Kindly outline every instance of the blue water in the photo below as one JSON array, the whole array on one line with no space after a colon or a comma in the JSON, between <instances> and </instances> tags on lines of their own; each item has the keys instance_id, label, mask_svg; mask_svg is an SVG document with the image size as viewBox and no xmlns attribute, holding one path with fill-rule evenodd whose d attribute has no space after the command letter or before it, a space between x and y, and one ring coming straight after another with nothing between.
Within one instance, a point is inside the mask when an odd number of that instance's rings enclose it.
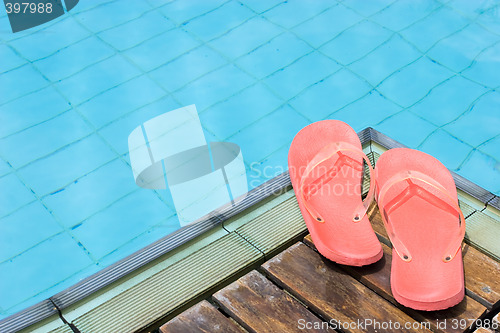
<instances>
[{"instance_id":1,"label":"blue water","mask_svg":"<svg viewBox=\"0 0 500 333\"><path fill-rule=\"evenodd\" d=\"M39 27L13 34L4 10L0 14L0 319L54 294L179 228L179 224L169 192L140 189L133 181L126 139L133 129L153 117L182 106L196 104L207 141L228 141L240 145L247 169L249 189L285 170L288 147L295 133L309 123L323 119L342 119L358 131L371 126L408 146L433 154L451 169L492 192L500 195L500 3L496 1L397 1L257 0L241 1L210 0L140 1L132 0L98 1L82 0L71 12Z\"/></svg>"}]
</instances>

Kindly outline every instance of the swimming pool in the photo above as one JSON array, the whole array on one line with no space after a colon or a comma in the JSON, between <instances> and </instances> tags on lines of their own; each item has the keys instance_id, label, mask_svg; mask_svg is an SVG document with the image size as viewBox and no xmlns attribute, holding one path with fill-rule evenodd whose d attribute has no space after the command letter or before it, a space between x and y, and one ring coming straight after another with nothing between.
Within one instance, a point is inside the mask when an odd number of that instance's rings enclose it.
<instances>
[{"instance_id":1,"label":"swimming pool","mask_svg":"<svg viewBox=\"0 0 500 333\"><path fill-rule=\"evenodd\" d=\"M247 172L249 190L287 169L288 146L296 132L309 123L330 118L346 121L357 131L371 126L408 146L433 154L452 170L499 196L500 192L500 77L500 23L499 2L437 1L293 1L156 0L144 1L121 0L96 2L82 1L70 12L42 26L12 34L5 11L0 15L0 122L0 318L4 318L62 290L181 227L171 195L167 190L146 190L137 186L132 175L127 140L129 133L148 120L182 106L196 104L206 142L233 142L241 148Z\"/></svg>"}]
</instances>

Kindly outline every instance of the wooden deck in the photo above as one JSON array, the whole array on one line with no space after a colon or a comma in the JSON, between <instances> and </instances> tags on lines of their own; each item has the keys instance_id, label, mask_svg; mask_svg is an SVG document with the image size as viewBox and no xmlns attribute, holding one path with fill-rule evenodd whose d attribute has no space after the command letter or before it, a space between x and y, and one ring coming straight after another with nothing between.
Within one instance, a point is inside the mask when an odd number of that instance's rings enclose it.
<instances>
[{"instance_id":1,"label":"wooden deck","mask_svg":"<svg viewBox=\"0 0 500 333\"><path fill-rule=\"evenodd\" d=\"M500 320L497 314L500 308L500 263L469 245L464 246L464 259L466 287L466 297L460 304L448 310L428 312L413 310L399 305L394 299L390 290L391 249L377 208L373 208L370 214L370 220L383 245L384 257L373 265L362 267L341 266L330 261L318 254L309 235L250 272L174 318L159 328L161 333L214 332L351 332L458 332L473 331L490 333L494 330L474 326L474 318L485 324Z\"/></svg>"}]
</instances>

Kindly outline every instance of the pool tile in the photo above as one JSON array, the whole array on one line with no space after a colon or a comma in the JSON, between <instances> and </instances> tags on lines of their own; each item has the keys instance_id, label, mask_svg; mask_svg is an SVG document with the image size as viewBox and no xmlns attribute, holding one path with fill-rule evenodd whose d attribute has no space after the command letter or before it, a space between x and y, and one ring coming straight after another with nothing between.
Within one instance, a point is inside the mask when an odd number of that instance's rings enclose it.
<instances>
[{"instance_id":1,"label":"pool tile","mask_svg":"<svg viewBox=\"0 0 500 333\"><path fill-rule=\"evenodd\" d=\"M286 28L290 28L306 20L315 16L330 7L337 5L337 1L312 1L290 0L284 2L268 11L263 14L264 17L281 26Z\"/></svg>"},{"instance_id":2,"label":"pool tile","mask_svg":"<svg viewBox=\"0 0 500 333\"><path fill-rule=\"evenodd\" d=\"M423 18L441 6L441 4L434 0L423 0L421 1L395 1L388 7L371 17L371 20L380 24L393 31L398 31L414 23Z\"/></svg>"},{"instance_id":3,"label":"pool tile","mask_svg":"<svg viewBox=\"0 0 500 333\"><path fill-rule=\"evenodd\" d=\"M84 12L97 7L102 6L108 3L114 2L116 0L102 0L98 2L79 1L78 6L75 6L75 8L71 10L72 14L78 14L76 13Z\"/></svg>"},{"instance_id":4,"label":"pool tile","mask_svg":"<svg viewBox=\"0 0 500 333\"><path fill-rule=\"evenodd\" d=\"M150 75L154 80L162 85L166 89L170 91L176 90L188 83L227 63L227 61L221 56L211 49L205 46L202 46L189 52L159 68L151 72Z\"/></svg>"},{"instance_id":5,"label":"pool tile","mask_svg":"<svg viewBox=\"0 0 500 333\"><path fill-rule=\"evenodd\" d=\"M127 115L116 120L99 130L100 135L121 155L122 155L128 152L128 137L133 130L141 124L148 120L171 110L174 110L182 106L174 101L169 95L160 100L152 103L132 112Z\"/></svg>"},{"instance_id":6,"label":"pool tile","mask_svg":"<svg viewBox=\"0 0 500 333\"><path fill-rule=\"evenodd\" d=\"M0 149L4 158L15 168L19 168L33 161L49 154L89 134L92 130L75 111L71 110L59 116L23 131L8 137L0 140Z\"/></svg>"},{"instance_id":7,"label":"pool tile","mask_svg":"<svg viewBox=\"0 0 500 333\"><path fill-rule=\"evenodd\" d=\"M489 155L494 158L496 158L500 163L500 136L495 137L497 138L492 139L484 144L478 147L479 150L484 153Z\"/></svg>"},{"instance_id":8,"label":"pool tile","mask_svg":"<svg viewBox=\"0 0 500 333\"><path fill-rule=\"evenodd\" d=\"M267 87L259 83L244 90L225 101L209 108L200 114L200 119L203 126L207 128L218 137L224 140L265 115L275 110L284 101L271 93Z\"/></svg>"},{"instance_id":9,"label":"pool tile","mask_svg":"<svg viewBox=\"0 0 500 333\"><path fill-rule=\"evenodd\" d=\"M150 71L185 53L201 44L187 33L179 29L175 29L166 32L160 35L150 39L124 52L125 55L141 68L146 71Z\"/></svg>"},{"instance_id":10,"label":"pool tile","mask_svg":"<svg viewBox=\"0 0 500 333\"><path fill-rule=\"evenodd\" d=\"M289 144L297 132L304 127L310 122L287 105L274 112L264 117L255 123L239 132L227 140L233 142L239 145L242 151L243 157L246 164L250 165L255 162L259 162L278 149L285 144Z\"/></svg>"},{"instance_id":11,"label":"pool tile","mask_svg":"<svg viewBox=\"0 0 500 333\"><path fill-rule=\"evenodd\" d=\"M471 151L472 151L473 147L464 143L443 130L439 129L426 138L424 142L420 145L418 149L427 153L437 158L448 168L452 170L456 170Z\"/></svg>"},{"instance_id":12,"label":"pool tile","mask_svg":"<svg viewBox=\"0 0 500 333\"><path fill-rule=\"evenodd\" d=\"M375 129L409 147L410 148L415 148L419 146L437 127L408 111L404 111L388 118L379 124L374 126Z\"/></svg>"},{"instance_id":13,"label":"pool tile","mask_svg":"<svg viewBox=\"0 0 500 333\"><path fill-rule=\"evenodd\" d=\"M66 228L70 228L94 214L104 209L125 195L137 189L132 173L131 169L123 160L117 159L80 178L77 182L70 184L61 191L54 193L43 198L43 202L50 208L53 213Z\"/></svg>"},{"instance_id":14,"label":"pool tile","mask_svg":"<svg viewBox=\"0 0 500 333\"><path fill-rule=\"evenodd\" d=\"M175 27L175 24L156 11L152 12L149 12L131 21L104 31L98 34L98 36L118 50L121 51L125 50L134 46L159 34Z\"/></svg>"},{"instance_id":15,"label":"pool tile","mask_svg":"<svg viewBox=\"0 0 500 333\"><path fill-rule=\"evenodd\" d=\"M488 184L488 188L492 189L494 193L496 188L500 190L500 162L496 159L484 154L477 150L475 150L460 169L459 172L462 176L477 184ZM496 194L500 193L497 189Z\"/></svg>"},{"instance_id":16,"label":"pool tile","mask_svg":"<svg viewBox=\"0 0 500 333\"><path fill-rule=\"evenodd\" d=\"M318 121L329 115L348 104L353 102L358 99L371 90L371 87L349 71L343 69L330 77L314 85L290 101L290 104L299 112L312 121Z\"/></svg>"},{"instance_id":17,"label":"pool tile","mask_svg":"<svg viewBox=\"0 0 500 333\"><path fill-rule=\"evenodd\" d=\"M71 107L68 103L53 87L50 86L26 95L13 101L1 106L0 121L2 124L2 136L7 136L32 126L49 119L70 109ZM45 108L40 113L40 105L50 105L50 108Z\"/></svg>"},{"instance_id":18,"label":"pool tile","mask_svg":"<svg viewBox=\"0 0 500 333\"><path fill-rule=\"evenodd\" d=\"M167 217L175 213L157 198L151 190L141 189L116 202L107 209L95 215L73 230L74 235L90 252L96 259L100 259L160 222ZM127 227L124 227L124 221L135 221L132 223L127 223Z\"/></svg>"},{"instance_id":19,"label":"pool tile","mask_svg":"<svg viewBox=\"0 0 500 333\"><path fill-rule=\"evenodd\" d=\"M0 263L5 261L12 257L25 251L53 235L62 231L62 227L58 224L54 218L40 202L34 202L8 216L0 219ZM32 218L36 215L36 219Z\"/></svg>"},{"instance_id":20,"label":"pool tile","mask_svg":"<svg viewBox=\"0 0 500 333\"><path fill-rule=\"evenodd\" d=\"M48 85L48 81L30 65L28 64L3 74L0 77L0 85L2 88L2 92L0 95L0 105L7 102L23 96L40 89Z\"/></svg>"},{"instance_id":21,"label":"pool tile","mask_svg":"<svg viewBox=\"0 0 500 333\"><path fill-rule=\"evenodd\" d=\"M420 51L426 51L440 40L460 30L468 24L469 21L455 11L447 7L442 7L437 10L422 20L401 31L402 36L417 47Z\"/></svg>"},{"instance_id":22,"label":"pool tile","mask_svg":"<svg viewBox=\"0 0 500 333\"><path fill-rule=\"evenodd\" d=\"M192 82L180 90L174 93L174 97L176 98L184 105L196 104L198 113L217 102L222 101L233 95L256 81L250 77L250 76L231 64L210 73Z\"/></svg>"},{"instance_id":23,"label":"pool tile","mask_svg":"<svg viewBox=\"0 0 500 333\"><path fill-rule=\"evenodd\" d=\"M116 154L112 152L106 144L94 134L63 149L26 167L22 168L18 173L35 192L39 196L43 196L63 188L88 173L116 157Z\"/></svg>"},{"instance_id":24,"label":"pool tile","mask_svg":"<svg viewBox=\"0 0 500 333\"><path fill-rule=\"evenodd\" d=\"M496 44L490 48L485 49L474 61L471 67L466 69L463 73L464 76L471 79L484 84L492 88L496 88L500 86L500 79L498 73L500 73L500 62L499 60L500 44Z\"/></svg>"},{"instance_id":25,"label":"pool tile","mask_svg":"<svg viewBox=\"0 0 500 333\"><path fill-rule=\"evenodd\" d=\"M0 191L0 216L4 216L29 203L35 200L36 198L32 192L27 188L15 174L9 174L0 178L0 188L4 189L8 189L8 191Z\"/></svg>"},{"instance_id":26,"label":"pool tile","mask_svg":"<svg viewBox=\"0 0 500 333\"><path fill-rule=\"evenodd\" d=\"M500 119L498 116L498 105L500 105L500 92L491 92L483 96L475 102L470 111L460 116L459 119L443 127L452 134L473 146L477 146L499 134L500 123Z\"/></svg>"},{"instance_id":27,"label":"pool tile","mask_svg":"<svg viewBox=\"0 0 500 333\"><path fill-rule=\"evenodd\" d=\"M85 69L78 73L58 83L57 86L70 101L74 105L78 105L103 92L126 81L139 74L139 70L126 61L121 55L116 55Z\"/></svg>"},{"instance_id":28,"label":"pool tile","mask_svg":"<svg viewBox=\"0 0 500 333\"><path fill-rule=\"evenodd\" d=\"M31 61L34 61L48 56L72 44L90 36L90 33L83 28L71 15L62 15L61 19L40 31L34 34L31 29L26 31L27 35L19 39L9 42L21 55ZM54 38L54 31L57 31L57 38Z\"/></svg>"},{"instance_id":29,"label":"pool tile","mask_svg":"<svg viewBox=\"0 0 500 333\"><path fill-rule=\"evenodd\" d=\"M329 118L341 120L349 124L357 132L362 130L367 127L373 127L389 116L398 112L403 108L395 104L375 91L371 91L368 95L362 98L334 113Z\"/></svg>"},{"instance_id":30,"label":"pool tile","mask_svg":"<svg viewBox=\"0 0 500 333\"><path fill-rule=\"evenodd\" d=\"M160 98L166 94L158 85L145 75L143 75L119 85L101 94L79 106L78 109L86 119L88 119L96 128L100 128L105 125L113 121L123 115ZM106 107L103 110L103 106L114 106L112 107Z\"/></svg>"},{"instance_id":31,"label":"pool tile","mask_svg":"<svg viewBox=\"0 0 500 333\"><path fill-rule=\"evenodd\" d=\"M0 278L0 306L6 309L21 301L34 296L40 292L55 285L64 279L68 277L92 263L88 256L84 253L83 249L77 245L77 242L65 233L61 233L41 243L20 255L14 260L10 260L0 264L0 271L2 271ZM57 271L57 275L52 273Z\"/></svg>"},{"instance_id":32,"label":"pool tile","mask_svg":"<svg viewBox=\"0 0 500 333\"><path fill-rule=\"evenodd\" d=\"M267 76L280 69L285 67L294 61L307 53L312 51L312 48L302 41L290 33L285 33L270 41L269 43L262 46L243 57L238 60L236 63L248 72L260 78Z\"/></svg>"},{"instance_id":33,"label":"pool tile","mask_svg":"<svg viewBox=\"0 0 500 333\"><path fill-rule=\"evenodd\" d=\"M288 170L288 154L290 146L290 142L284 145L284 146L273 152L262 160L258 162L254 162L249 165L249 169L247 172L247 177L249 188L254 188L271 179Z\"/></svg>"},{"instance_id":34,"label":"pool tile","mask_svg":"<svg viewBox=\"0 0 500 333\"><path fill-rule=\"evenodd\" d=\"M433 88L428 95L412 107L411 110L422 117L438 126L442 126L454 120L461 114L465 112L471 105L474 100L487 91L487 89L460 76L456 76Z\"/></svg>"},{"instance_id":35,"label":"pool tile","mask_svg":"<svg viewBox=\"0 0 500 333\"><path fill-rule=\"evenodd\" d=\"M0 159L0 177L9 173L13 170L12 169L3 159Z\"/></svg>"},{"instance_id":36,"label":"pool tile","mask_svg":"<svg viewBox=\"0 0 500 333\"><path fill-rule=\"evenodd\" d=\"M108 29L127 22L138 17L143 13L151 9L151 7L147 1L125 0L110 2L81 13L76 14L75 17L87 28L95 33L103 30Z\"/></svg>"},{"instance_id":37,"label":"pool tile","mask_svg":"<svg viewBox=\"0 0 500 333\"><path fill-rule=\"evenodd\" d=\"M431 58L457 72L461 71L472 64L473 59L483 50L494 43L499 40L499 37L487 31L476 24L472 24L452 35L442 40L427 52L427 55Z\"/></svg>"},{"instance_id":38,"label":"pool tile","mask_svg":"<svg viewBox=\"0 0 500 333\"><path fill-rule=\"evenodd\" d=\"M420 53L399 36L395 35L394 36L369 53L363 58L349 65L350 69L356 72L363 77L373 85L377 85L391 74L414 61L420 56Z\"/></svg>"},{"instance_id":39,"label":"pool tile","mask_svg":"<svg viewBox=\"0 0 500 333\"><path fill-rule=\"evenodd\" d=\"M215 9L224 4L228 0L215 0L211 1L201 0L192 0L188 1L173 1L167 4L160 9L163 14L178 24L184 23L195 17L202 15L211 11Z\"/></svg>"},{"instance_id":40,"label":"pool tile","mask_svg":"<svg viewBox=\"0 0 500 333\"><path fill-rule=\"evenodd\" d=\"M369 1L363 0L345 0L341 3L350 8L367 17L368 17L376 13L381 11L385 8L391 5L391 2L386 0L373 0ZM392 1L392 3L394 2L396 1Z\"/></svg>"},{"instance_id":41,"label":"pool tile","mask_svg":"<svg viewBox=\"0 0 500 333\"><path fill-rule=\"evenodd\" d=\"M393 34L392 32L370 21L363 21L344 31L331 41L324 45L320 50L324 53L342 64L348 64L360 59L390 38Z\"/></svg>"},{"instance_id":42,"label":"pool tile","mask_svg":"<svg viewBox=\"0 0 500 333\"><path fill-rule=\"evenodd\" d=\"M451 77L453 73L445 68L433 62L427 58L423 57L406 67L383 82L377 89L388 98L405 107L407 107L422 99L433 88L438 84Z\"/></svg>"},{"instance_id":43,"label":"pool tile","mask_svg":"<svg viewBox=\"0 0 500 333\"><path fill-rule=\"evenodd\" d=\"M485 9L479 9L477 12L481 13L479 17L477 17L476 22L488 28L488 30L492 31L498 35L500 32L500 16L498 8L498 4L492 3L492 5Z\"/></svg>"},{"instance_id":44,"label":"pool tile","mask_svg":"<svg viewBox=\"0 0 500 333\"><path fill-rule=\"evenodd\" d=\"M81 69L100 61L114 54L113 49L98 39L92 36L74 44L48 57L35 62L35 65L50 81L55 82L68 77L80 71Z\"/></svg>"},{"instance_id":45,"label":"pool tile","mask_svg":"<svg viewBox=\"0 0 500 333\"><path fill-rule=\"evenodd\" d=\"M254 17L220 37L210 42L210 45L221 52L227 57L231 59L235 59L250 52L260 46L268 42L280 33L284 31L276 25L261 17Z\"/></svg>"},{"instance_id":46,"label":"pool tile","mask_svg":"<svg viewBox=\"0 0 500 333\"><path fill-rule=\"evenodd\" d=\"M311 19L293 28L293 31L301 38L315 47L319 47L338 35L343 31L351 27L360 21L362 17L347 7L340 5L336 5Z\"/></svg>"},{"instance_id":47,"label":"pool tile","mask_svg":"<svg viewBox=\"0 0 500 333\"><path fill-rule=\"evenodd\" d=\"M7 71L15 68L24 64L25 60L15 53L13 49L7 45L3 44L1 45L0 46L0 59L3 59L0 63L0 73L3 73Z\"/></svg>"},{"instance_id":48,"label":"pool tile","mask_svg":"<svg viewBox=\"0 0 500 333\"><path fill-rule=\"evenodd\" d=\"M282 97L287 100L292 98L309 86L323 79L338 70L340 66L332 60L316 51L301 58L295 62L265 79L265 82Z\"/></svg>"},{"instance_id":49,"label":"pool tile","mask_svg":"<svg viewBox=\"0 0 500 333\"><path fill-rule=\"evenodd\" d=\"M164 220L160 223L144 232L138 236L132 239L117 249L101 258L99 261L99 265L103 267L113 264L129 255L162 238L179 229L180 224L176 214Z\"/></svg>"},{"instance_id":50,"label":"pool tile","mask_svg":"<svg viewBox=\"0 0 500 333\"><path fill-rule=\"evenodd\" d=\"M461 14L465 16L470 19L471 19L475 18L481 14L482 8L487 2L480 2L465 0L451 0L448 5Z\"/></svg>"},{"instance_id":51,"label":"pool tile","mask_svg":"<svg viewBox=\"0 0 500 333\"><path fill-rule=\"evenodd\" d=\"M245 5L253 10L258 13L262 13L286 1L287 0L269 0L265 1L259 0L246 0L244 3Z\"/></svg>"},{"instance_id":52,"label":"pool tile","mask_svg":"<svg viewBox=\"0 0 500 333\"><path fill-rule=\"evenodd\" d=\"M196 18L184 25L184 29L194 34L198 37L205 41L208 41L217 37L238 26L243 22L255 15L256 14L241 3L230 1L214 10Z\"/></svg>"}]
</instances>

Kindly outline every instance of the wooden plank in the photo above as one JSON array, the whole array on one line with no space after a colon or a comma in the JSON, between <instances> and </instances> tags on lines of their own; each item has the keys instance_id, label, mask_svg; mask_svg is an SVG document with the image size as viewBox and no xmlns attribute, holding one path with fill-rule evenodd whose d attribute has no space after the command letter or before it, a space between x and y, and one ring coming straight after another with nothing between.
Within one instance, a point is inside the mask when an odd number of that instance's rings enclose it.
<instances>
[{"instance_id":1,"label":"wooden plank","mask_svg":"<svg viewBox=\"0 0 500 333\"><path fill-rule=\"evenodd\" d=\"M271 279L283 287L324 318L343 330L349 332L373 332L377 331L392 332L401 332L406 325L419 325L413 319L350 276L337 265L328 260L324 259L317 253L304 244L299 242L262 265L263 270L268 274ZM416 329L404 329L405 332L428 332L428 330L420 328ZM392 321L392 327L381 326L380 328L373 324L387 325ZM368 325L371 319L373 325Z\"/></svg>"},{"instance_id":2,"label":"wooden plank","mask_svg":"<svg viewBox=\"0 0 500 333\"><path fill-rule=\"evenodd\" d=\"M213 299L232 317L242 326L250 332L262 333L273 332L304 332L304 329L300 329L301 322L313 325L317 325L318 329L313 328L306 330L309 332L328 332L328 323L322 321L297 301L273 284L261 274L255 271L253 271L214 294Z\"/></svg>"},{"instance_id":3,"label":"wooden plank","mask_svg":"<svg viewBox=\"0 0 500 333\"><path fill-rule=\"evenodd\" d=\"M160 333L200 333L204 332L209 333L244 333L244 330L235 323L226 317L208 302L204 300L175 317L159 328Z\"/></svg>"},{"instance_id":4,"label":"wooden plank","mask_svg":"<svg viewBox=\"0 0 500 333\"><path fill-rule=\"evenodd\" d=\"M391 293L390 281L390 277L392 254L392 249L383 243L384 256L380 261L374 264L362 267L346 266L341 267L358 280L401 309L409 315L419 321L424 321L430 323L434 329L443 332L461 332L464 330L452 323L455 320L465 319L468 323L469 320L478 318L486 311L486 307L471 298L466 296L462 302L456 306L444 311L417 311L403 306L396 302ZM314 246L309 234L304 240L307 245ZM443 322L447 324L439 324Z\"/></svg>"},{"instance_id":5,"label":"wooden plank","mask_svg":"<svg viewBox=\"0 0 500 333\"><path fill-rule=\"evenodd\" d=\"M472 246L465 245L463 253L465 276L465 282L467 294L484 305L489 309L500 300L500 285L497 278L500 276L500 263L480 251ZM382 242L390 246L390 242L387 235L383 222L377 207L375 206L370 212L369 216L373 229L379 236Z\"/></svg>"}]
</instances>

